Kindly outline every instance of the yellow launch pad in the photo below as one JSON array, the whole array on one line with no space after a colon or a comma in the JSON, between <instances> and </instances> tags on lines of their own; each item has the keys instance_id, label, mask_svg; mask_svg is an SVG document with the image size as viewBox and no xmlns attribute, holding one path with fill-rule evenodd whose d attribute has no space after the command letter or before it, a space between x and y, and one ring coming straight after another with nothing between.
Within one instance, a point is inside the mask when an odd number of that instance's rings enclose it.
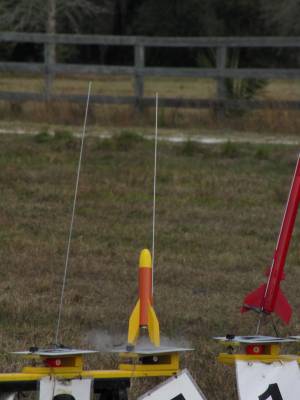
<instances>
[{"instance_id":1,"label":"yellow launch pad","mask_svg":"<svg viewBox=\"0 0 300 400\"><path fill-rule=\"evenodd\" d=\"M58 367L48 367L34 364L38 362L43 363L45 357L33 354L24 357L33 361L33 365L24 367L20 373L4 373L0 374L0 383L7 382L19 382L38 381L47 376L52 376L61 379L88 378L97 379L106 379L137 378L148 377L171 376L179 372L179 353L166 354L150 357L151 356L143 357L133 353L121 355L122 361L118 369L114 370L83 370L83 355L69 356L59 356L62 365ZM142 364L144 360L148 364Z\"/></svg>"},{"instance_id":2,"label":"yellow launch pad","mask_svg":"<svg viewBox=\"0 0 300 400\"><path fill-rule=\"evenodd\" d=\"M251 354L247 353L246 347L245 343L233 340L231 341L224 340L223 342L221 339L220 343L227 348L227 352L223 352L218 355L217 360L222 363L226 365L234 365L236 361L260 362L269 363L278 362L297 361L300 365L300 356L291 354L281 354L282 343L266 342L261 342L253 341L253 346L260 344L264 348L260 354ZM283 339L283 343L286 342L292 342L288 339ZM244 349L240 349L241 346Z\"/></svg>"},{"instance_id":3,"label":"yellow launch pad","mask_svg":"<svg viewBox=\"0 0 300 400\"><path fill-rule=\"evenodd\" d=\"M220 353L217 358L218 361L226 365L234 365L236 361L244 361L253 362L257 361L267 363L292 361L296 360L300 365L300 357L297 355L290 355L280 354L280 345L270 345L270 351L266 354L262 354L258 355L241 353Z\"/></svg>"}]
</instances>

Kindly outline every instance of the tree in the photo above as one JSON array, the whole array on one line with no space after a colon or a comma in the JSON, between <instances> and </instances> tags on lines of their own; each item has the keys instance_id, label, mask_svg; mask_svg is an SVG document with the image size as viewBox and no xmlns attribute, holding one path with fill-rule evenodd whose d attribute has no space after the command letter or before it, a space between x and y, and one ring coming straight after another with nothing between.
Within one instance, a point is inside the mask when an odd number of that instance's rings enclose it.
<instances>
[{"instance_id":1,"label":"tree","mask_svg":"<svg viewBox=\"0 0 300 400\"><path fill-rule=\"evenodd\" d=\"M261 10L261 0L228 0L224 1L220 0L213 0L215 13L218 23L218 31L220 36L263 36L265 33L265 27Z\"/></svg>"},{"instance_id":2,"label":"tree","mask_svg":"<svg viewBox=\"0 0 300 400\"><path fill-rule=\"evenodd\" d=\"M266 26L270 32L282 35L300 35L300 26L299 22L300 16L300 5L299 0L274 0L271 2L262 2L262 8Z\"/></svg>"},{"instance_id":3,"label":"tree","mask_svg":"<svg viewBox=\"0 0 300 400\"><path fill-rule=\"evenodd\" d=\"M106 11L106 5L109 0L102 0L97 4L91 0L47 0L46 2L43 0L2 0L0 4L0 29L5 30L40 32L45 32L49 34L54 34L63 31L80 32L83 20L94 18L102 13ZM54 64L56 60L56 47L55 43L51 43L45 48L46 59L48 65ZM46 93L49 94L52 86L53 76L51 72L47 74L46 89ZM15 44L9 47L12 52L15 48Z\"/></svg>"},{"instance_id":4,"label":"tree","mask_svg":"<svg viewBox=\"0 0 300 400\"><path fill-rule=\"evenodd\" d=\"M264 34L264 25L261 13L260 0L183 0L155 0L144 0L139 8L135 24L135 32L142 35L161 36L239 36ZM171 49L149 49L148 58L152 62L160 65L166 62L170 65L177 65L208 67L216 66L216 53L214 49L189 50L185 49L176 49L176 53ZM226 79L227 95L233 98L250 98L254 96L255 92L263 87L266 82L253 79L246 79L240 80ZM227 56L227 66L237 68L250 62L251 58L248 54L248 50L237 49L228 49Z\"/></svg>"},{"instance_id":5,"label":"tree","mask_svg":"<svg viewBox=\"0 0 300 400\"><path fill-rule=\"evenodd\" d=\"M129 35L133 33L133 29L134 23L137 17L137 11L139 7L144 1L138 0L111 0L112 7L113 19L113 34L120 35Z\"/></svg>"},{"instance_id":6,"label":"tree","mask_svg":"<svg viewBox=\"0 0 300 400\"><path fill-rule=\"evenodd\" d=\"M134 27L135 32L142 35L159 36L190 36L207 35L208 25L211 21L214 21L214 17L208 19L207 17L212 10L209 0L200 1L198 0L162 0L158 1L148 0L144 0L140 5Z\"/></svg>"},{"instance_id":7,"label":"tree","mask_svg":"<svg viewBox=\"0 0 300 400\"><path fill-rule=\"evenodd\" d=\"M52 34L63 32L74 33L93 33L99 31L106 34L112 23L106 15L111 15L111 0L8 0L1 0L0 5L0 30L36 32L45 32ZM6 47L6 55L10 53L14 57L20 58L19 56L32 59L40 59L42 55L40 47L33 45L20 45L13 44ZM64 46L60 45L59 50L61 59L65 59L75 52L74 48ZM47 57L51 64L56 58L56 46L51 44L47 48Z\"/></svg>"},{"instance_id":8,"label":"tree","mask_svg":"<svg viewBox=\"0 0 300 400\"><path fill-rule=\"evenodd\" d=\"M95 19L101 15L105 15L109 11L110 1L108 0L95 1L91 0L50 0L46 1L42 0L1 0L0 7L0 29L4 30L15 31L44 32L54 33L55 32L75 32L79 33L84 19Z\"/></svg>"}]
</instances>

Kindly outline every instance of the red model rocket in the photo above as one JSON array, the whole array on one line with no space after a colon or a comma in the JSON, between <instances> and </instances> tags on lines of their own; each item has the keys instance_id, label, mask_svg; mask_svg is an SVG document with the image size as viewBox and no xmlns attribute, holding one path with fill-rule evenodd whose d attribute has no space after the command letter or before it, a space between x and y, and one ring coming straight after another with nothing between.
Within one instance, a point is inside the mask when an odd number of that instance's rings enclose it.
<instances>
[{"instance_id":1,"label":"red model rocket","mask_svg":"<svg viewBox=\"0 0 300 400\"><path fill-rule=\"evenodd\" d=\"M300 156L299 156L295 170L285 211L277 243L274 254L273 261L269 273L267 274L268 278L267 283L263 284L257 289L246 296L241 312L245 312L252 309L260 313L271 314L269 313L275 312L287 325L291 319L292 309L288 302L280 287L281 280L284 280L284 267L297 213L300 199Z\"/></svg>"}]
</instances>

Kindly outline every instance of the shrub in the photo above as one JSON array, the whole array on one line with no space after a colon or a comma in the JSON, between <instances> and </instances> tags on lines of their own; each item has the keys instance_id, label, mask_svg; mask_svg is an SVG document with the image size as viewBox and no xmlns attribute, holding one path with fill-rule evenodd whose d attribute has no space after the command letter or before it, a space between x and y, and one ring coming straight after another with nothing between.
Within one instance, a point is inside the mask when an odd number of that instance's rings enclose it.
<instances>
[{"instance_id":1,"label":"shrub","mask_svg":"<svg viewBox=\"0 0 300 400\"><path fill-rule=\"evenodd\" d=\"M269 159L270 153L269 149L265 146L261 146L257 148L254 155L256 159L262 160L266 160Z\"/></svg>"},{"instance_id":2,"label":"shrub","mask_svg":"<svg viewBox=\"0 0 300 400\"><path fill-rule=\"evenodd\" d=\"M55 140L64 142L68 142L72 141L74 137L72 133L70 131L66 130L57 130L59 131L55 131L54 138Z\"/></svg>"},{"instance_id":3,"label":"shrub","mask_svg":"<svg viewBox=\"0 0 300 400\"><path fill-rule=\"evenodd\" d=\"M239 151L238 146L234 143L230 141L228 141L224 143L221 148L221 154L226 157L230 158L234 158L238 157L239 153Z\"/></svg>"},{"instance_id":4,"label":"shrub","mask_svg":"<svg viewBox=\"0 0 300 400\"><path fill-rule=\"evenodd\" d=\"M120 134L116 136L115 136L114 140L116 145L116 149L123 151L126 151L130 149L140 142L144 141L144 139L141 135L131 131L124 131Z\"/></svg>"},{"instance_id":5,"label":"shrub","mask_svg":"<svg viewBox=\"0 0 300 400\"><path fill-rule=\"evenodd\" d=\"M189 140L187 141L185 141L180 148L180 153L185 156L189 156L190 157L195 155L198 151L199 150L198 145L196 142Z\"/></svg>"},{"instance_id":6,"label":"shrub","mask_svg":"<svg viewBox=\"0 0 300 400\"><path fill-rule=\"evenodd\" d=\"M36 135L34 137L34 141L38 143L46 143L50 142L52 138L50 134L46 131L41 131L43 132L40 132Z\"/></svg>"}]
</instances>

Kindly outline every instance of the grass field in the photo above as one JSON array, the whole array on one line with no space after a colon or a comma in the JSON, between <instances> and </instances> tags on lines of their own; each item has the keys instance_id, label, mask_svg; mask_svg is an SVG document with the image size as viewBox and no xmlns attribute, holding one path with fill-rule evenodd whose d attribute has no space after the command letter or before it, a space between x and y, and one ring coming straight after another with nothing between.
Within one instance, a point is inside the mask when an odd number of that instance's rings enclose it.
<instances>
[{"instance_id":1,"label":"grass field","mask_svg":"<svg viewBox=\"0 0 300 400\"><path fill-rule=\"evenodd\" d=\"M209 399L227 400L236 398L233 369L216 364L215 358L220 348L210 337L229 333L254 334L257 316L250 314L240 316L239 311L244 295L265 279L263 273L271 261L298 149L287 146L225 144L208 146L188 142L180 145L160 143L158 155L157 208L157 236L155 268L155 308L160 320L162 334L169 338L188 341L196 350L182 358L183 366L187 366ZM128 318L137 296L137 270L139 253L142 248L151 246L153 143L129 132L123 132L111 139L88 138L86 142L71 252L60 340L66 345L84 346L92 333L106 341L110 335L114 341L126 336ZM20 361L8 355L9 351L25 349L32 345L44 346L53 343L56 325L80 141L61 131L53 137L46 134L31 136L0 135L1 230L0 235L1 262L0 305L1 371L20 368ZM282 284L294 309L293 322L288 329L278 323L280 332L298 334L300 329L298 283L300 277L299 228L296 228L288 261L286 281ZM87 365L100 368L117 366L115 356L99 355L91 359ZM149 383L135 379L130 394L132 399L149 387ZM270 325L265 324L261 333L272 333Z\"/></svg>"}]
</instances>

